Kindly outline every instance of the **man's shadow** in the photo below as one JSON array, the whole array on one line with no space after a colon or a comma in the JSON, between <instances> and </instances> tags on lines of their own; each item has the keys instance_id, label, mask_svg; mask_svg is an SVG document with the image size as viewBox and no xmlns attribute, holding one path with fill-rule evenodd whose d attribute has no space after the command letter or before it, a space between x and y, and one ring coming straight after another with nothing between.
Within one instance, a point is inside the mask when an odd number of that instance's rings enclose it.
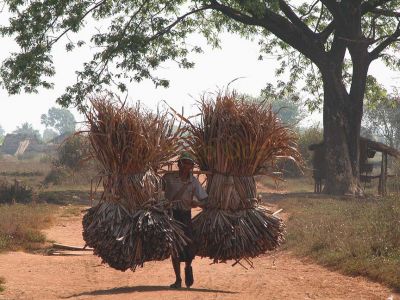
<instances>
[{"instance_id":1,"label":"man's shadow","mask_svg":"<svg viewBox=\"0 0 400 300\"><path fill-rule=\"evenodd\" d=\"M228 291L212 289L202 288L190 288L172 289L168 286L153 286L151 285L147 286L139 285L141 286L136 286L128 287L130 286L111 288L112 289L98 290L90 291L63 297L61 298L66 299L73 298L81 296L96 296L107 295L126 294L136 292L153 292L162 291L195 292L218 293L237 294L237 292Z\"/></svg>"}]
</instances>

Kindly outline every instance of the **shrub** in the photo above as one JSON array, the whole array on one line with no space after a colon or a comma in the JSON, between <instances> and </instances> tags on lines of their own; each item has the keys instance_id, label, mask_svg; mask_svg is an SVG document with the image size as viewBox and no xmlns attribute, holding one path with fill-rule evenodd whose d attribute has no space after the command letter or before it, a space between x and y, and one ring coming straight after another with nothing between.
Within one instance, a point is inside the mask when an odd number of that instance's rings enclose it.
<instances>
[{"instance_id":1,"label":"shrub","mask_svg":"<svg viewBox=\"0 0 400 300\"><path fill-rule=\"evenodd\" d=\"M312 168L312 162L311 164L312 156L312 151L307 150L310 144L320 143L323 139L323 134L322 130L319 126L319 124L315 124L305 129L302 128L298 129L298 140L297 140L299 152L300 152L304 160L305 168ZM301 175L301 171L294 162L290 161L286 161L278 164L278 168L287 176L292 177Z\"/></svg>"},{"instance_id":2,"label":"shrub","mask_svg":"<svg viewBox=\"0 0 400 300\"><path fill-rule=\"evenodd\" d=\"M42 183L45 185L54 184L52 185L57 185L62 184L65 179L70 175L68 171L61 167L53 167L48 174L47 174Z\"/></svg>"},{"instance_id":3,"label":"shrub","mask_svg":"<svg viewBox=\"0 0 400 300\"><path fill-rule=\"evenodd\" d=\"M39 162L42 163L51 163L53 158L52 157L51 155L46 153L47 154L42 155L40 158Z\"/></svg>"},{"instance_id":4,"label":"shrub","mask_svg":"<svg viewBox=\"0 0 400 300\"><path fill-rule=\"evenodd\" d=\"M20 181L16 180L12 183L10 183L4 180L0 182L0 204L3 203L11 203L15 202L20 203L27 203L31 202L33 193L32 188L25 185Z\"/></svg>"},{"instance_id":5,"label":"shrub","mask_svg":"<svg viewBox=\"0 0 400 300\"><path fill-rule=\"evenodd\" d=\"M319 143L323 141L323 132L321 128L319 127L319 123L317 123L301 131L300 131L298 144L300 153L301 153L305 162L308 167L312 167L311 161L312 159L312 151L309 151L308 148L311 144L314 144Z\"/></svg>"},{"instance_id":6,"label":"shrub","mask_svg":"<svg viewBox=\"0 0 400 300\"><path fill-rule=\"evenodd\" d=\"M57 158L53 163L57 166L62 166L68 168L74 172L78 171L82 168L83 162L86 158L90 156L89 143L86 137L78 135L74 135L65 140L65 141L60 147L58 151Z\"/></svg>"}]
</instances>

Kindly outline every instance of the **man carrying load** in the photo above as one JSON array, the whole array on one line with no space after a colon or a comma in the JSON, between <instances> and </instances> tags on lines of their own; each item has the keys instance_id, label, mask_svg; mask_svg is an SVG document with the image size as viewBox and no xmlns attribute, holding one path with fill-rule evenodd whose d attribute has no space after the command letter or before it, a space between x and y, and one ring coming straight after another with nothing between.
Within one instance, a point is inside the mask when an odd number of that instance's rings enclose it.
<instances>
[{"instance_id":1,"label":"man carrying load","mask_svg":"<svg viewBox=\"0 0 400 300\"><path fill-rule=\"evenodd\" d=\"M203 208L207 200L208 195L202 187L197 178L193 176L192 172L195 162L192 156L187 152L182 152L178 160L178 166L179 170L176 172L168 173L163 176L164 182L165 197L172 203L172 208L173 218L182 223L185 235L191 240L178 255L177 257L173 256L172 259L172 263L176 278L176 281L169 286L172 288L181 288L182 282L180 268L180 262L185 262L185 283L188 288L194 283L193 272L191 264L195 256L195 246L193 242L193 231L191 217L191 208L199 206Z\"/></svg>"}]
</instances>

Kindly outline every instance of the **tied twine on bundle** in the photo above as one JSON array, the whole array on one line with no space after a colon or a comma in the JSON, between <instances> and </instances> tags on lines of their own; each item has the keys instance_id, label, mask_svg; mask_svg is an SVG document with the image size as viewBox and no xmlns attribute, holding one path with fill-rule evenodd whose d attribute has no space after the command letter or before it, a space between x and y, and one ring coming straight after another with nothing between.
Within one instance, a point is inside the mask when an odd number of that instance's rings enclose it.
<instances>
[{"instance_id":1,"label":"tied twine on bundle","mask_svg":"<svg viewBox=\"0 0 400 300\"><path fill-rule=\"evenodd\" d=\"M237 211L235 210L254 208L258 201L256 191L256 183L253 176L241 176L227 175L218 173L207 174L207 190L209 197L209 207L226 210L230 210Z\"/></svg>"},{"instance_id":2,"label":"tied twine on bundle","mask_svg":"<svg viewBox=\"0 0 400 300\"><path fill-rule=\"evenodd\" d=\"M214 263L225 262L228 260L235 260L234 265L239 264L243 266L240 262L242 260L246 261L252 268L253 265L251 259L267 251L275 250L280 245L283 240L284 232L284 225L282 220L273 215L272 212L258 204L256 197L256 183L253 176L240 176L226 175L217 173L207 175L208 182L207 188L209 195L209 202L206 208L193 219L194 234L198 248L197 255L210 258Z\"/></svg>"}]
</instances>

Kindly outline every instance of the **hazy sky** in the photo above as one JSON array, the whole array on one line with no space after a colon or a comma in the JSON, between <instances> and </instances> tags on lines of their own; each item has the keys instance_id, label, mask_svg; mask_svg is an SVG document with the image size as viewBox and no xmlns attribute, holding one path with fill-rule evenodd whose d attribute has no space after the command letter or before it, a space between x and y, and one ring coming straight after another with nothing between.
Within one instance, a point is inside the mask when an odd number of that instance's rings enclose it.
<instances>
[{"instance_id":1,"label":"hazy sky","mask_svg":"<svg viewBox=\"0 0 400 300\"><path fill-rule=\"evenodd\" d=\"M219 87L223 87L237 77L245 77L236 81L230 86L241 92L257 95L267 82L272 82L274 78L275 60L271 57L262 61L258 60L258 48L256 42L247 41L235 36L226 35L222 42L223 49L212 50L208 46L203 54L195 55L195 68L187 70L178 68L176 64L171 63L162 68L159 73L170 79L170 88L155 88L151 81L131 84L128 100L133 103L139 100L150 108L155 109L160 101L165 100L172 107L181 111L183 105L186 115L196 112L195 101L205 91L214 91ZM40 89L39 94L24 94L9 96L5 90L0 90L1 103L0 116L0 123L6 132L10 132L23 122L28 122L33 124L35 128L44 129L40 122L40 115L47 112L49 108L56 105L55 100L64 90L66 86L73 84L76 80L75 70L80 69L82 63L90 58L90 51L80 50L70 53L64 52L60 44L53 52L56 71L56 76L52 79L56 87L52 90ZM0 60L4 59L14 47L13 41L9 40L0 50ZM77 119L82 120L82 116L74 112Z\"/></svg>"},{"instance_id":2,"label":"hazy sky","mask_svg":"<svg viewBox=\"0 0 400 300\"><path fill-rule=\"evenodd\" d=\"M139 100L150 108L155 109L161 100L166 100L169 105L179 111L183 106L186 115L197 113L195 102L203 92L213 92L219 87L225 87L229 82L238 77L245 77L235 82L230 86L240 92L257 96L262 88L269 82L274 83L275 79L274 70L277 64L273 56L266 56L262 62L257 59L259 55L257 41L248 41L233 35L225 34L222 40L222 49L212 49L208 47L204 48L205 53L196 55L194 60L196 64L194 68L188 70L180 69L174 64L168 64L158 73L170 79L170 89L157 88L149 81L134 84L130 87L129 102L133 103ZM79 49L71 53L67 53L63 50L64 44L60 44L52 51L56 69L56 76L52 79L56 87L52 90L41 89L38 94L24 94L9 96L6 91L0 89L0 124L6 132L10 132L24 122L32 123L35 129L43 130L44 126L39 123L41 114L46 113L50 107L56 106L55 99L62 94L66 86L73 84L76 80L75 70L80 69L83 63L91 57L91 49ZM371 73L389 88L400 83L400 76L388 71L381 65L375 63L371 67ZM0 52L0 61L7 57L11 51L16 49L13 40L2 41ZM81 122L84 118L71 108L77 120Z\"/></svg>"}]
</instances>

